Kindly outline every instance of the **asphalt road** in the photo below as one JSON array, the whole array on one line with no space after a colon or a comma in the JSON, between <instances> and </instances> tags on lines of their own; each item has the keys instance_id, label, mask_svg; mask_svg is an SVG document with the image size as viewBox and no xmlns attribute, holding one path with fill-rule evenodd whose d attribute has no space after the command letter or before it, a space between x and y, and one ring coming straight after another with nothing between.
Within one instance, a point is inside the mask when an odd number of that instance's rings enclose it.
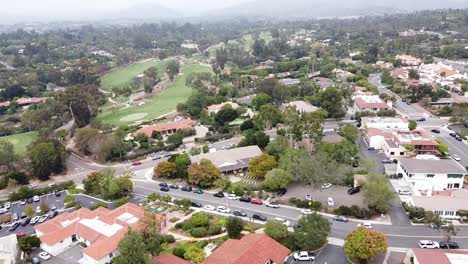
<instances>
[{"instance_id":1,"label":"asphalt road","mask_svg":"<svg viewBox=\"0 0 468 264\"><path fill-rule=\"evenodd\" d=\"M439 139L449 147L449 153L452 154L456 154L461 160L458 162L465 168L467 168L468 164L468 143L465 141L458 141L453 137L448 134L454 132L445 127L441 127L436 126L432 127L427 127L426 129L428 133L435 137ZM429 130L436 128L440 130L440 134L434 133Z\"/></svg>"},{"instance_id":2,"label":"asphalt road","mask_svg":"<svg viewBox=\"0 0 468 264\"><path fill-rule=\"evenodd\" d=\"M284 206L275 209L266 207L265 205L258 205L230 200L226 198L215 198L211 193L197 194L190 192L184 192L179 189L175 190L172 189L168 192L161 192L158 183L141 181L134 181L134 193L138 196L146 196L154 192L170 196L177 199L189 199L200 203L203 205L224 206L234 210L242 210L247 213L248 217L255 213L259 213L270 219L277 217L281 217L295 224L301 215L300 209ZM395 247L400 247L409 248L417 246L419 240L427 239L441 241L444 236L438 231L425 226L410 226L374 225L375 230L385 233L387 237L390 246ZM332 229L330 237L344 239L350 232L356 228L358 222L352 221L345 223L333 221L327 217L332 223ZM452 239L459 243L461 247L468 247L468 227L459 227L458 236Z\"/></svg>"}]
</instances>

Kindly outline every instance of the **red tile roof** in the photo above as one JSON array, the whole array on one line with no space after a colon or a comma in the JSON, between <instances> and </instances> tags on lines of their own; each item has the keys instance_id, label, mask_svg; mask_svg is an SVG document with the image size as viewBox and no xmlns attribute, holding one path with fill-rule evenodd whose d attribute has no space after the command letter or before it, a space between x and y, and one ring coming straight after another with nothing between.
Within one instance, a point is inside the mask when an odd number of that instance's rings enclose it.
<instances>
[{"instance_id":1,"label":"red tile roof","mask_svg":"<svg viewBox=\"0 0 468 264\"><path fill-rule=\"evenodd\" d=\"M282 263L285 258L291 251L268 236L263 234L247 234L241 240L229 239L219 247L216 251L206 258L203 264L265 264L270 259L275 263Z\"/></svg>"},{"instance_id":2,"label":"red tile roof","mask_svg":"<svg viewBox=\"0 0 468 264\"><path fill-rule=\"evenodd\" d=\"M183 259L177 256L170 254L165 254L163 255L154 257L151 262L151 264L190 264L190 262Z\"/></svg>"},{"instance_id":3,"label":"red tile roof","mask_svg":"<svg viewBox=\"0 0 468 264\"><path fill-rule=\"evenodd\" d=\"M34 104L37 103L41 102L45 102L48 98L44 97L35 97L31 98L21 98L17 99L16 103L21 106L24 105Z\"/></svg>"},{"instance_id":4,"label":"red tile roof","mask_svg":"<svg viewBox=\"0 0 468 264\"><path fill-rule=\"evenodd\" d=\"M12 104L11 103L10 101L3 101L5 102L0 102L0 107L8 107Z\"/></svg>"},{"instance_id":5,"label":"red tile roof","mask_svg":"<svg viewBox=\"0 0 468 264\"><path fill-rule=\"evenodd\" d=\"M414 247L413 252L416 259L417 257L418 263L425 264L452 264L452 263L448 257L447 254L454 255L468 255L468 251L450 250L441 250L425 249L415 248ZM458 262L456 263L460 263L462 262Z\"/></svg>"},{"instance_id":6,"label":"red tile roof","mask_svg":"<svg viewBox=\"0 0 468 264\"><path fill-rule=\"evenodd\" d=\"M142 228L140 219L144 218L146 214L144 208L131 203L128 203L113 210L103 208L99 208L93 211L86 208L82 208L71 213L66 213L59 216L35 227L36 231L42 233L39 237L42 243L46 244L51 246L75 234L76 235L90 242L92 245L84 249L83 253L96 260L99 260L117 249L120 241L125 235L130 227L136 231ZM110 236L107 236L102 233L91 228L80 221L86 219L90 220L95 219L110 225L117 224L123 227ZM164 216L152 213L147 214L153 216L160 225L162 227L166 225L166 220ZM118 218L126 213L136 218L136 222L126 222Z\"/></svg>"},{"instance_id":7,"label":"red tile roof","mask_svg":"<svg viewBox=\"0 0 468 264\"><path fill-rule=\"evenodd\" d=\"M188 129L192 127L194 123L195 122L189 119L183 119L170 123L163 123L145 127L140 128L139 130L135 132L135 136L143 132L146 136L151 137L153 132L154 131L161 132L175 130L179 130Z\"/></svg>"},{"instance_id":8,"label":"red tile roof","mask_svg":"<svg viewBox=\"0 0 468 264\"><path fill-rule=\"evenodd\" d=\"M375 101L377 102L368 102L363 99L364 98L359 97L357 98L355 98L354 101L356 105L359 109L364 109L362 110L369 109L375 109L373 108L380 109L388 109L389 107L386 103L381 100L379 101L381 102Z\"/></svg>"}]
</instances>

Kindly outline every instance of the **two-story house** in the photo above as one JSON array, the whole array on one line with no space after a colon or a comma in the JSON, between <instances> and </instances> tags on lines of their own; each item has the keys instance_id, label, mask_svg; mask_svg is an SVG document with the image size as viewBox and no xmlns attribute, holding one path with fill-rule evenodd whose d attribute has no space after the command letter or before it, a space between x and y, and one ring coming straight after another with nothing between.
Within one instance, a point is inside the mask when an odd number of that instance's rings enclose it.
<instances>
[{"instance_id":1,"label":"two-story house","mask_svg":"<svg viewBox=\"0 0 468 264\"><path fill-rule=\"evenodd\" d=\"M392 159L400 157L405 157L411 155L439 155L438 147L438 143L433 140L424 130L415 130L411 131L401 130L393 130L390 138L386 139L384 143L383 148L385 154L388 158ZM406 146L409 146L414 149L410 154Z\"/></svg>"}]
</instances>

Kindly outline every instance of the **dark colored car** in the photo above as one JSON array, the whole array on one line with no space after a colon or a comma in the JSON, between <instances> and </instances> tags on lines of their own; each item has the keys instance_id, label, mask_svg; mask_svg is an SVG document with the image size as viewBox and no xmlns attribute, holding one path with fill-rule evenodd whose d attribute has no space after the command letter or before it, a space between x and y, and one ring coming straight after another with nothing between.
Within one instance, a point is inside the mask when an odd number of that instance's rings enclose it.
<instances>
[{"instance_id":1,"label":"dark colored car","mask_svg":"<svg viewBox=\"0 0 468 264\"><path fill-rule=\"evenodd\" d=\"M202 204L197 202L193 202L193 200L191 204L194 208L195 207L201 208L202 206Z\"/></svg>"},{"instance_id":2,"label":"dark colored car","mask_svg":"<svg viewBox=\"0 0 468 264\"><path fill-rule=\"evenodd\" d=\"M20 223L19 222L15 222L9 229L9 231L15 231L20 225Z\"/></svg>"},{"instance_id":3,"label":"dark colored car","mask_svg":"<svg viewBox=\"0 0 468 264\"><path fill-rule=\"evenodd\" d=\"M58 211L54 211L50 213L49 213L48 217L51 218L53 218L57 216L58 215Z\"/></svg>"},{"instance_id":4,"label":"dark colored car","mask_svg":"<svg viewBox=\"0 0 468 264\"><path fill-rule=\"evenodd\" d=\"M420 118L415 121L421 122L426 121L426 118Z\"/></svg>"},{"instance_id":5,"label":"dark colored car","mask_svg":"<svg viewBox=\"0 0 468 264\"><path fill-rule=\"evenodd\" d=\"M26 226L30 223L31 219L31 217L28 217L24 219L21 223L22 226Z\"/></svg>"},{"instance_id":6,"label":"dark colored car","mask_svg":"<svg viewBox=\"0 0 468 264\"><path fill-rule=\"evenodd\" d=\"M254 199L253 201L252 199L250 203L252 204L261 205L264 203L260 200Z\"/></svg>"},{"instance_id":7,"label":"dark colored car","mask_svg":"<svg viewBox=\"0 0 468 264\"><path fill-rule=\"evenodd\" d=\"M25 201L27 201L27 203L33 203L34 202L33 198L29 198Z\"/></svg>"},{"instance_id":8,"label":"dark colored car","mask_svg":"<svg viewBox=\"0 0 468 264\"><path fill-rule=\"evenodd\" d=\"M349 191L347 191L349 195L352 195L360 192L360 187L358 186L356 187L354 187L347 190Z\"/></svg>"},{"instance_id":9,"label":"dark colored car","mask_svg":"<svg viewBox=\"0 0 468 264\"><path fill-rule=\"evenodd\" d=\"M462 138L461 137L457 135L455 138L457 141L462 141Z\"/></svg>"},{"instance_id":10,"label":"dark colored car","mask_svg":"<svg viewBox=\"0 0 468 264\"><path fill-rule=\"evenodd\" d=\"M267 218L264 216L260 214L253 214L252 218L260 221L267 221Z\"/></svg>"},{"instance_id":11,"label":"dark colored car","mask_svg":"<svg viewBox=\"0 0 468 264\"><path fill-rule=\"evenodd\" d=\"M225 197L224 193L220 192L213 194L214 197L221 198Z\"/></svg>"},{"instance_id":12,"label":"dark colored car","mask_svg":"<svg viewBox=\"0 0 468 264\"><path fill-rule=\"evenodd\" d=\"M248 215L244 212L240 210L235 210L231 213L235 216L237 216L244 217Z\"/></svg>"},{"instance_id":13,"label":"dark colored car","mask_svg":"<svg viewBox=\"0 0 468 264\"><path fill-rule=\"evenodd\" d=\"M199 194L203 194L204 193L203 190L199 189L198 189L194 191L194 193Z\"/></svg>"},{"instance_id":14,"label":"dark colored car","mask_svg":"<svg viewBox=\"0 0 468 264\"><path fill-rule=\"evenodd\" d=\"M368 147L368 149L366 150L373 151L376 149L374 147Z\"/></svg>"},{"instance_id":15,"label":"dark colored car","mask_svg":"<svg viewBox=\"0 0 468 264\"><path fill-rule=\"evenodd\" d=\"M344 216L338 215L340 216L337 216L333 217L334 222L335 221L344 222L348 222L348 218Z\"/></svg>"},{"instance_id":16,"label":"dark colored car","mask_svg":"<svg viewBox=\"0 0 468 264\"><path fill-rule=\"evenodd\" d=\"M239 198L239 201L244 202L250 203L251 202L251 198L249 197L243 197Z\"/></svg>"},{"instance_id":17,"label":"dark colored car","mask_svg":"<svg viewBox=\"0 0 468 264\"><path fill-rule=\"evenodd\" d=\"M457 135L457 134L453 132L452 132L448 134L451 136L454 137L458 136Z\"/></svg>"},{"instance_id":18,"label":"dark colored car","mask_svg":"<svg viewBox=\"0 0 468 264\"><path fill-rule=\"evenodd\" d=\"M279 190L276 194L279 198L280 197L284 195L285 193L286 195L287 189L283 189Z\"/></svg>"},{"instance_id":19,"label":"dark colored car","mask_svg":"<svg viewBox=\"0 0 468 264\"><path fill-rule=\"evenodd\" d=\"M438 129L432 129L431 132L435 133L440 134L440 130Z\"/></svg>"},{"instance_id":20,"label":"dark colored car","mask_svg":"<svg viewBox=\"0 0 468 264\"><path fill-rule=\"evenodd\" d=\"M61 195L61 191L58 190L54 192L54 193L56 197L60 197Z\"/></svg>"},{"instance_id":21,"label":"dark colored car","mask_svg":"<svg viewBox=\"0 0 468 264\"><path fill-rule=\"evenodd\" d=\"M192 191L192 187L188 186L184 186L180 189L183 191L190 192Z\"/></svg>"},{"instance_id":22,"label":"dark colored car","mask_svg":"<svg viewBox=\"0 0 468 264\"><path fill-rule=\"evenodd\" d=\"M169 192L169 188L167 187L162 187L161 186L160 191L166 192Z\"/></svg>"},{"instance_id":23,"label":"dark colored car","mask_svg":"<svg viewBox=\"0 0 468 264\"><path fill-rule=\"evenodd\" d=\"M142 162L138 161L134 162L133 161L132 166L137 166L142 164Z\"/></svg>"},{"instance_id":24,"label":"dark colored car","mask_svg":"<svg viewBox=\"0 0 468 264\"><path fill-rule=\"evenodd\" d=\"M172 184L168 186L169 188L173 189L177 189L180 187L177 185Z\"/></svg>"},{"instance_id":25,"label":"dark colored car","mask_svg":"<svg viewBox=\"0 0 468 264\"><path fill-rule=\"evenodd\" d=\"M21 212L20 217L22 219L27 217L26 213L25 212Z\"/></svg>"},{"instance_id":26,"label":"dark colored car","mask_svg":"<svg viewBox=\"0 0 468 264\"><path fill-rule=\"evenodd\" d=\"M160 184L159 182L159 186L162 187L168 187L168 184L166 183L161 182Z\"/></svg>"},{"instance_id":27,"label":"dark colored car","mask_svg":"<svg viewBox=\"0 0 468 264\"><path fill-rule=\"evenodd\" d=\"M459 247L458 243L451 241L443 241L439 242L439 247L442 249L458 249Z\"/></svg>"}]
</instances>

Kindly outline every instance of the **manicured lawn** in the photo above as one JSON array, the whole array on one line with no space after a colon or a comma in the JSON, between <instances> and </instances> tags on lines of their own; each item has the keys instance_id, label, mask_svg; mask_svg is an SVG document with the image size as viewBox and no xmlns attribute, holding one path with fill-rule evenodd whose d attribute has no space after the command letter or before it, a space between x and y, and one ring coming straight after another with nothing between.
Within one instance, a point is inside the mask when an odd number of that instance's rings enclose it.
<instances>
[{"instance_id":1,"label":"manicured lawn","mask_svg":"<svg viewBox=\"0 0 468 264\"><path fill-rule=\"evenodd\" d=\"M37 132L29 132L31 133L27 133L12 135L10 136L0 137L0 140L6 140L10 142L14 145L15 152L20 155L25 153L26 151L26 147L35 140L38 136Z\"/></svg>"},{"instance_id":2,"label":"manicured lawn","mask_svg":"<svg viewBox=\"0 0 468 264\"><path fill-rule=\"evenodd\" d=\"M147 69L153 66L156 66L160 75L165 71L166 61L162 61L155 59L154 59L143 62L134 63L124 68L117 69L107 74L101 78L101 89L109 91L116 87L123 88L129 86L133 78L137 76L138 74L142 73Z\"/></svg>"},{"instance_id":3,"label":"manicured lawn","mask_svg":"<svg viewBox=\"0 0 468 264\"><path fill-rule=\"evenodd\" d=\"M183 75L177 77L173 84L151 99L147 101L145 105L139 106L134 106L118 110L116 109L112 110L104 109L102 113L98 115L97 119L110 123L117 126L122 125L134 124L137 121L150 120L175 110L178 103L184 103L191 94L193 90L185 85L185 79L191 72L212 72L212 68L194 64L190 64L186 62L182 69Z\"/></svg>"},{"instance_id":4,"label":"manicured lawn","mask_svg":"<svg viewBox=\"0 0 468 264\"><path fill-rule=\"evenodd\" d=\"M228 41L228 45L231 44L239 44L243 45L244 49L244 50L249 51L251 50L255 41L255 39L253 35L251 34L246 34L239 40L230 40ZM271 33L266 31L259 33L259 38L265 40L266 43L270 42L272 39Z\"/></svg>"}]
</instances>

